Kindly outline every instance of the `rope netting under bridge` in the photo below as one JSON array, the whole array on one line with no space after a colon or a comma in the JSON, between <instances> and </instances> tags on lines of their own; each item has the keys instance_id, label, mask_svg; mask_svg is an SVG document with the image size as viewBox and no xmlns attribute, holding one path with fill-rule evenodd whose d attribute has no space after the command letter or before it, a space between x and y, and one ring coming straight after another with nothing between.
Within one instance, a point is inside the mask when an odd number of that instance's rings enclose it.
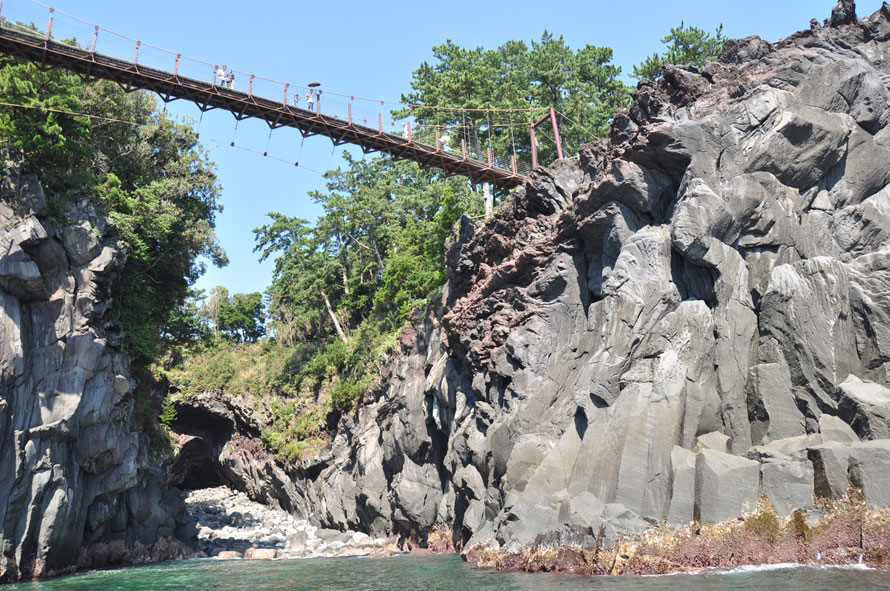
<instances>
[{"instance_id":1,"label":"rope netting under bridge","mask_svg":"<svg viewBox=\"0 0 890 591\"><path fill-rule=\"evenodd\" d=\"M95 25L34 0L15 2L0 2L0 52L39 62L48 67L64 67L89 79L104 78L118 83L127 90L144 89L156 92L165 102L184 98L195 103L202 112L217 108L231 111L237 120L250 117L263 119L272 129L284 126L295 127L303 136L326 135L336 144L353 143L366 153L378 151L452 174L465 175L474 182L489 182L505 190L520 185L531 171L541 149L550 157L577 150L578 145L569 146L559 132L559 125L578 126L584 141L595 139L591 133L551 107L493 109L411 104L363 97L271 79L226 66L192 58ZM540 124L549 118L552 128ZM391 115L394 110L401 114L398 120ZM36 28L45 20L44 30Z\"/></svg>"}]
</instances>

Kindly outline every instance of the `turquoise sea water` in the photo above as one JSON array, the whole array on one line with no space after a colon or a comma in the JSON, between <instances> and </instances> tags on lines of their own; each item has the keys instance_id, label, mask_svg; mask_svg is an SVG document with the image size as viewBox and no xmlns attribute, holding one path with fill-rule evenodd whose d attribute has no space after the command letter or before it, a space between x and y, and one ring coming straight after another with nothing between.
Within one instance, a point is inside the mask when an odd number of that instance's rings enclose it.
<instances>
[{"instance_id":1,"label":"turquoise sea water","mask_svg":"<svg viewBox=\"0 0 890 591\"><path fill-rule=\"evenodd\" d=\"M638 590L655 591L741 591L770 589L796 591L862 591L890 589L890 572L853 569L837 569L800 567L652 577L582 577L563 575L494 572L469 566L458 557L453 556L317 559L269 561L225 561L206 559L83 573L39 583L27 583L2 587L3 591L193 591L305 591L326 590L349 591L461 591L469 590L506 591Z\"/></svg>"}]
</instances>

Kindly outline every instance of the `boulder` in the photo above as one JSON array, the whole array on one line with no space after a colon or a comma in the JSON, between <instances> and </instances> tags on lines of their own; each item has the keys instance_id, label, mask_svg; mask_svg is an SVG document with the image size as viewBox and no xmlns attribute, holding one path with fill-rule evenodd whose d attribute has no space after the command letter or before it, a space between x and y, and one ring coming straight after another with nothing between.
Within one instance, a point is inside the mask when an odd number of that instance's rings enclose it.
<instances>
[{"instance_id":1,"label":"boulder","mask_svg":"<svg viewBox=\"0 0 890 591\"><path fill-rule=\"evenodd\" d=\"M248 548L243 555L244 559L265 560L276 559L278 552L275 548Z\"/></svg>"},{"instance_id":2,"label":"boulder","mask_svg":"<svg viewBox=\"0 0 890 591\"><path fill-rule=\"evenodd\" d=\"M789 515L795 510L813 503L814 481L814 472L812 463L808 461L777 461L765 463L761 467L761 483L763 492L770 500L777 513L783 516Z\"/></svg>"},{"instance_id":3,"label":"boulder","mask_svg":"<svg viewBox=\"0 0 890 591\"><path fill-rule=\"evenodd\" d=\"M696 440L696 451L707 450L712 450L724 453L731 453L731 438L722 432L713 432L698 436Z\"/></svg>"},{"instance_id":4,"label":"boulder","mask_svg":"<svg viewBox=\"0 0 890 591\"><path fill-rule=\"evenodd\" d=\"M691 451L678 446L674 446L671 453L672 467L673 472L671 501L667 519L668 523L675 526L685 525L693 520L695 515L695 489L696 467L696 454Z\"/></svg>"},{"instance_id":5,"label":"boulder","mask_svg":"<svg viewBox=\"0 0 890 591\"><path fill-rule=\"evenodd\" d=\"M696 463L695 510L697 519L704 523L717 523L731 519L741 514L755 509L760 497L760 463L748 459L713 450L706 449L697 454Z\"/></svg>"},{"instance_id":6,"label":"boulder","mask_svg":"<svg viewBox=\"0 0 890 591\"><path fill-rule=\"evenodd\" d=\"M823 444L815 445L808 449L808 456L813 466L814 472L814 493L816 497L836 498L846 494L849 485L848 472L850 456L850 445L837 442L827 442Z\"/></svg>"},{"instance_id":7,"label":"boulder","mask_svg":"<svg viewBox=\"0 0 890 591\"><path fill-rule=\"evenodd\" d=\"M852 444L850 448L850 457L849 474L851 484L860 488L867 503L881 506L890 506L890 439L884 439Z\"/></svg>"},{"instance_id":8,"label":"boulder","mask_svg":"<svg viewBox=\"0 0 890 591\"><path fill-rule=\"evenodd\" d=\"M838 417L827 414L822 414L819 419L819 431L822 437L823 442L830 442L853 443L861 441L855 431L843 420Z\"/></svg>"},{"instance_id":9,"label":"boulder","mask_svg":"<svg viewBox=\"0 0 890 591\"><path fill-rule=\"evenodd\" d=\"M849 424L861 439L883 439L890 438L890 389L880 384L867 380L863 380L853 375L849 375L843 382L838 385L838 414L845 422Z\"/></svg>"}]
</instances>

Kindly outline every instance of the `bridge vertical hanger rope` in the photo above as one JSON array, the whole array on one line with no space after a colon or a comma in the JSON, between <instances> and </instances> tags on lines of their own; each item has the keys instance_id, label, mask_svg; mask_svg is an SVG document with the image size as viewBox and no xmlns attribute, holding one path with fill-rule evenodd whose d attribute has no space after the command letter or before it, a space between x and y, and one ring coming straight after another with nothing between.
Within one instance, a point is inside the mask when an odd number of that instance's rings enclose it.
<instances>
[{"instance_id":1,"label":"bridge vertical hanger rope","mask_svg":"<svg viewBox=\"0 0 890 591\"><path fill-rule=\"evenodd\" d=\"M299 161L301 157L303 147L305 140L305 136L301 134L301 141L298 153L297 161L295 162L295 166L299 166Z\"/></svg>"},{"instance_id":2,"label":"bridge vertical hanger rope","mask_svg":"<svg viewBox=\"0 0 890 591\"><path fill-rule=\"evenodd\" d=\"M492 143L491 124L491 120L490 111L486 110L487 121L488 133L488 147L487 145L488 156L487 161L489 166L493 165L492 164Z\"/></svg>"},{"instance_id":3,"label":"bridge vertical hanger rope","mask_svg":"<svg viewBox=\"0 0 890 591\"><path fill-rule=\"evenodd\" d=\"M236 119L236 121L233 132L232 140L229 145L233 148L235 144L234 141L236 137L237 132L240 121Z\"/></svg>"},{"instance_id":4,"label":"bridge vertical hanger rope","mask_svg":"<svg viewBox=\"0 0 890 591\"><path fill-rule=\"evenodd\" d=\"M512 169L515 175L516 173L517 166L516 155L515 136L513 128L512 113L510 111L509 116L510 132L511 136L512 158Z\"/></svg>"}]
</instances>

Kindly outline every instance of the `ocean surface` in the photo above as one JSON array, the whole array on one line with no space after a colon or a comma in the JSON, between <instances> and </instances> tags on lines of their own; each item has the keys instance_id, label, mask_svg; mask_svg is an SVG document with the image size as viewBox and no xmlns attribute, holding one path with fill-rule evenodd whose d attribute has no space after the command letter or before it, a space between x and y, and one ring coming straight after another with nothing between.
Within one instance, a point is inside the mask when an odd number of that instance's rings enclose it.
<instances>
[{"instance_id":1,"label":"ocean surface","mask_svg":"<svg viewBox=\"0 0 890 591\"><path fill-rule=\"evenodd\" d=\"M349 591L461 591L469 590L508 591L634 590L659 591L740 591L768 589L798 591L861 591L890 589L890 572L853 568L779 567L746 568L725 572L708 572L699 574L640 577L581 577L565 575L508 573L470 567L457 556L315 559L269 561L221 560L205 559L82 573L38 583L26 583L2 587L3 591L140 591L144 590L175 591L181 590L210 591L305 591L326 590Z\"/></svg>"}]
</instances>

